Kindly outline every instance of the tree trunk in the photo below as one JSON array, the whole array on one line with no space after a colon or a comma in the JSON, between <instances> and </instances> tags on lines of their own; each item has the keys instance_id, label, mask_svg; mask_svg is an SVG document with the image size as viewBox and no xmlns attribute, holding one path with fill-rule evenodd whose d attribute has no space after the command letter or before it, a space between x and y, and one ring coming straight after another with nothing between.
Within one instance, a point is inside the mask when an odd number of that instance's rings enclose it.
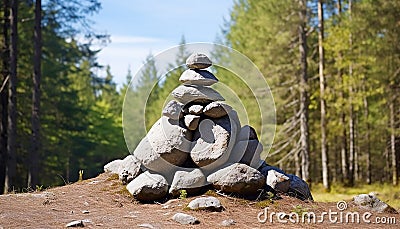
<instances>
[{"instance_id":1,"label":"tree trunk","mask_svg":"<svg viewBox=\"0 0 400 229\"><path fill-rule=\"evenodd\" d=\"M355 118L353 102L353 86L351 81L350 80L349 87L349 102L350 106L349 113L349 169L348 173L349 181L349 185L352 186L354 185L354 167L355 147L355 132L354 134L355 129L354 124L355 126ZM349 68L349 73L350 79L353 75L353 66L351 62L350 61ZM352 1L350 0L349 1L349 9L350 21L351 19ZM352 45L353 41L352 38L352 34L350 33L349 41L350 45L350 50L352 49Z\"/></svg>"},{"instance_id":2,"label":"tree trunk","mask_svg":"<svg viewBox=\"0 0 400 229\"><path fill-rule=\"evenodd\" d=\"M354 167L355 147L355 137L354 128L355 130L354 124L355 126L354 109L352 104L352 86L350 86L349 91L350 91L349 96L350 107L349 124L349 169L348 171L349 185L352 186L354 185Z\"/></svg>"},{"instance_id":3,"label":"tree trunk","mask_svg":"<svg viewBox=\"0 0 400 229\"><path fill-rule=\"evenodd\" d=\"M395 112L394 99L391 99L389 107L390 111L390 132L391 130L390 139L390 148L392 162L391 160L392 167L391 165L392 175L392 181L393 185L397 185L398 184L397 163L396 147L395 124Z\"/></svg>"},{"instance_id":4,"label":"tree trunk","mask_svg":"<svg viewBox=\"0 0 400 229\"><path fill-rule=\"evenodd\" d=\"M16 155L17 121L16 97L17 77L17 50L18 32L17 28L18 16L18 0L11 0L10 23L11 30L10 49L10 70L9 83L8 106L8 126L7 131L8 135L7 144L7 161L6 166L5 179L4 192L6 193L15 186L16 172Z\"/></svg>"},{"instance_id":5,"label":"tree trunk","mask_svg":"<svg viewBox=\"0 0 400 229\"><path fill-rule=\"evenodd\" d=\"M9 34L10 24L9 17L10 7L9 0L3 0L3 9L4 19L2 35L3 37L2 57L3 63L2 80L0 86L0 92L1 112L0 135L0 195L4 190L6 169L7 151L7 139L8 101L8 90L5 90L8 88L9 72L10 57L9 50Z\"/></svg>"},{"instance_id":6,"label":"tree trunk","mask_svg":"<svg viewBox=\"0 0 400 229\"><path fill-rule=\"evenodd\" d=\"M40 100L41 68L42 46L41 21L41 15L42 11L41 0L36 0L35 7L35 18L34 41L34 68L33 83L32 106L32 129L31 142L30 161L28 181L28 187L34 187L38 185L39 179L38 175L39 173L39 155L41 142L40 139Z\"/></svg>"},{"instance_id":7,"label":"tree trunk","mask_svg":"<svg viewBox=\"0 0 400 229\"><path fill-rule=\"evenodd\" d=\"M358 180L359 182L359 171L360 173L359 166L359 144L357 144L358 134L358 129L357 125L358 123L356 118L355 122L354 133L355 144L354 157L354 178L355 184Z\"/></svg>"},{"instance_id":8,"label":"tree trunk","mask_svg":"<svg viewBox=\"0 0 400 229\"><path fill-rule=\"evenodd\" d=\"M301 168L300 161L300 157L299 153L296 152L295 155L294 164L295 162L295 175L299 177L301 177Z\"/></svg>"},{"instance_id":9,"label":"tree trunk","mask_svg":"<svg viewBox=\"0 0 400 229\"><path fill-rule=\"evenodd\" d=\"M337 0L337 5L336 5L338 12L339 16L341 13L342 9L342 5L341 0Z\"/></svg>"},{"instance_id":10,"label":"tree trunk","mask_svg":"<svg viewBox=\"0 0 400 229\"><path fill-rule=\"evenodd\" d=\"M370 141L370 133L369 114L369 105L367 96L364 96L363 100L364 106L364 116L366 124L366 131L365 135L366 147L365 152L366 150L366 182L367 184L371 184L372 180L371 179L371 160ZM364 87L364 92L366 92L366 90Z\"/></svg>"},{"instance_id":11,"label":"tree trunk","mask_svg":"<svg viewBox=\"0 0 400 229\"><path fill-rule=\"evenodd\" d=\"M341 175L340 159L340 147L338 144L334 144L334 155L333 153L334 159L334 169L331 177L332 177L331 183L336 183L339 181L340 173ZM338 136L335 136L334 141L335 142L339 142L339 140Z\"/></svg>"},{"instance_id":12,"label":"tree trunk","mask_svg":"<svg viewBox=\"0 0 400 229\"><path fill-rule=\"evenodd\" d=\"M387 146L389 144L386 144L385 151L384 153L385 161L384 176L381 181L387 182L388 181L392 179L391 176L391 172L390 165L391 167L391 162L389 154L390 154L389 150ZM387 143L388 141L386 141L384 142ZM389 139L389 143L390 141Z\"/></svg>"},{"instance_id":13,"label":"tree trunk","mask_svg":"<svg viewBox=\"0 0 400 229\"><path fill-rule=\"evenodd\" d=\"M343 129L342 128L341 143L341 148L340 152L341 156L341 161L342 181L343 183L347 184L349 183L348 162L347 138L346 123L346 114L344 110L342 108L340 118L340 125ZM342 107L345 107L345 102L344 104L345 99L344 90L345 89L341 88L339 93L341 98L343 102ZM341 0L337 0L337 7L338 15L340 16L342 11L342 7ZM341 84L344 85L344 82L342 69L338 68L338 75L341 81ZM342 53L339 52L339 59L342 59Z\"/></svg>"},{"instance_id":14,"label":"tree trunk","mask_svg":"<svg viewBox=\"0 0 400 229\"><path fill-rule=\"evenodd\" d=\"M320 91L320 103L321 109L320 107L321 135L321 150L322 172L323 183L325 190L329 190L330 186L329 181L329 171L328 162L327 145L326 114L326 110L325 89L326 85L324 73L324 49L323 45L324 33L323 4L322 0L318 0L318 19L319 23L318 25L319 29L318 34L319 58L319 69Z\"/></svg>"},{"instance_id":15,"label":"tree trunk","mask_svg":"<svg viewBox=\"0 0 400 229\"><path fill-rule=\"evenodd\" d=\"M343 182L346 184L350 183L349 182L348 163L348 159L347 140L346 121L346 116L344 111L341 111L341 115L340 122L343 129L342 131L341 140L341 165ZM341 95L342 99L344 99L343 91L342 90Z\"/></svg>"},{"instance_id":16,"label":"tree trunk","mask_svg":"<svg viewBox=\"0 0 400 229\"><path fill-rule=\"evenodd\" d=\"M302 178L307 181L310 179L309 174L309 137L308 104L309 106L308 87L307 64L307 48L306 25L307 16L306 7L306 0L299 0L300 11L299 12L300 23L298 27L299 44L300 60L299 58L300 64L300 130L301 154Z\"/></svg>"}]
</instances>

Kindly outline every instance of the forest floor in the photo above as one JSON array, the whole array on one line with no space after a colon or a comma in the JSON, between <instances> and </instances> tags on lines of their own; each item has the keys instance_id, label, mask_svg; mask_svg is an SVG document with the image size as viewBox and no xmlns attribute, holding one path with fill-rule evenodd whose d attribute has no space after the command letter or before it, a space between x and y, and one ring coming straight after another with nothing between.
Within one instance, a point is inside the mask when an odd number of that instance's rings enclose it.
<instances>
[{"instance_id":1,"label":"forest floor","mask_svg":"<svg viewBox=\"0 0 400 229\"><path fill-rule=\"evenodd\" d=\"M267 227L286 228L374 228L378 227L389 228L400 228L400 214L384 214L372 213L368 219L370 223L364 222L362 217L365 212L352 204L350 200L346 200L347 208L341 211L337 209L337 202L304 202L295 198L284 196L278 200L259 202L214 194L221 202L225 209L221 212L199 211L191 211L186 209L187 204L196 197L190 197L182 199L175 199L162 203L143 204L136 201L131 197L119 180L109 174L105 173L94 178L59 187L52 188L42 191L27 193L0 195L0 228L65 228L67 223L77 220L83 220L84 227L91 228L215 228L225 228L221 224L222 220L232 219L236 223L227 228L263 228ZM196 216L200 223L196 225L182 225L172 220L172 216L179 212ZM279 212L288 213L292 220L306 212L315 214L315 224L313 221L314 217L309 218L311 222L301 222L301 216L299 222L293 223L286 217L280 219L288 223L280 222L277 216L273 214ZM351 217L347 217L350 221L346 223L346 214L356 212L360 215L360 223L352 221ZM333 214L331 221L326 214L323 222L319 222L324 212ZM378 220L392 221L390 223L376 225ZM265 215L268 215L265 223L258 221L264 219Z\"/></svg>"}]
</instances>

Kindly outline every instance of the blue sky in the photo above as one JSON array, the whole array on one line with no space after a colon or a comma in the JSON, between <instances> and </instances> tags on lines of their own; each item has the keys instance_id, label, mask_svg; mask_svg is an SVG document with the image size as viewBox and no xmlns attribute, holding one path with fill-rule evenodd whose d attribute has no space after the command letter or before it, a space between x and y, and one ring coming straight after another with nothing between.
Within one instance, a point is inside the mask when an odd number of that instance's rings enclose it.
<instances>
[{"instance_id":1,"label":"blue sky","mask_svg":"<svg viewBox=\"0 0 400 229\"><path fill-rule=\"evenodd\" d=\"M98 56L98 61L103 65L109 65L114 76L114 81L119 85L124 82L129 67L134 75L139 68L140 68L146 56L150 53L155 54L176 45L180 42L182 35L184 35L187 43L196 42L214 42L224 23L224 19L229 20L229 12L233 5L233 0L195 0L191 1L177 0L164 1L160 0L99 0L102 4L102 10L92 18L96 23L94 27L99 32L105 32L111 36L111 43L104 47Z\"/></svg>"}]
</instances>

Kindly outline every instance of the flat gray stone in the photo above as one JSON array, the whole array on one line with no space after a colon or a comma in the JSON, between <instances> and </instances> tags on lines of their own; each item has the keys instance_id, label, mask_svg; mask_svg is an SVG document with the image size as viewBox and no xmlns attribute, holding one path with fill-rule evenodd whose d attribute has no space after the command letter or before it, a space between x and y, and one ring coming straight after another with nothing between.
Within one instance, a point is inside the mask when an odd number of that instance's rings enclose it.
<instances>
[{"instance_id":1,"label":"flat gray stone","mask_svg":"<svg viewBox=\"0 0 400 229\"><path fill-rule=\"evenodd\" d=\"M228 220L224 220L221 222L221 226L227 227L230 226L235 225L236 222L232 219L226 219Z\"/></svg>"},{"instance_id":2,"label":"flat gray stone","mask_svg":"<svg viewBox=\"0 0 400 229\"><path fill-rule=\"evenodd\" d=\"M369 194L361 194L353 197L353 201L356 205L365 210L380 213L389 213L396 214L398 213L394 208L390 206L386 203L382 201L377 197L373 194Z\"/></svg>"},{"instance_id":3,"label":"flat gray stone","mask_svg":"<svg viewBox=\"0 0 400 229\"><path fill-rule=\"evenodd\" d=\"M177 213L171 218L175 221L181 224L186 225L191 224L191 225L195 224L199 224L201 222L198 219L193 216L187 214L181 213Z\"/></svg>"},{"instance_id":4,"label":"flat gray stone","mask_svg":"<svg viewBox=\"0 0 400 229\"><path fill-rule=\"evenodd\" d=\"M182 113L183 104L178 102L174 100L173 100L168 103L167 103L162 112L163 115L174 120L175 120L179 119L183 117L183 111Z\"/></svg>"},{"instance_id":5,"label":"flat gray stone","mask_svg":"<svg viewBox=\"0 0 400 229\"><path fill-rule=\"evenodd\" d=\"M193 194L200 190L200 188L206 185L207 183L206 179L203 173L200 169L194 169L191 171L177 171L175 174L169 190L169 193L175 196L179 195L179 191L182 190L186 190L188 194Z\"/></svg>"},{"instance_id":6,"label":"flat gray stone","mask_svg":"<svg viewBox=\"0 0 400 229\"><path fill-rule=\"evenodd\" d=\"M204 106L203 113L207 116L208 116L212 118L219 118L225 116L233 110L234 109L230 106L226 104L219 102L210 102L205 108Z\"/></svg>"},{"instance_id":7,"label":"flat gray stone","mask_svg":"<svg viewBox=\"0 0 400 229\"><path fill-rule=\"evenodd\" d=\"M196 70L189 69L185 71L184 71L180 77L179 80L181 82L185 85L195 85L210 86L218 82L218 79L210 72L206 70Z\"/></svg>"},{"instance_id":8,"label":"flat gray stone","mask_svg":"<svg viewBox=\"0 0 400 229\"><path fill-rule=\"evenodd\" d=\"M203 109L204 107L202 105L196 104L195 105L191 105L188 109L188 113L195 115L199 115L203 113Z\"/></svg>"},{"instance_id":9,"label":"flat gray stone","mask_svg":"<svg viewBox=\"0 0 400 229\"><path fill-rule=\"evenodd\" d=\"M165 175L171 172L171 166L174 165L179 166L185 163L186 160L190 151L191 145L192 133L188 130L177 120L173 120L163 116L152 126L145 138L143 138L132 154L148 169Z\"/></svg>"},{"instance_id":10,"label":"flat gray stone","mask_svg":"<svg viewBox=\"0 0 400 229\"><path fill-rule=\"evenodd\" d=\"M198 125L199 125L200 117L201 116L188 114L184 116L184 122L186 126L189 130L193 130L197 129Z\"/></svg>"},{"instance_id":11,"label":"flat gray stone","mask_svg":"<svg viewBox=\"0 0 400 229\"><path fill-rule=\"evenodd\" d=\"M77 221L73 221L65 225L65 227L84 227L84 224L82 220L75 220Z\"/></svg>"},{"instance_id":12,"label":"flat gray stone","mask_svg":"<svg viewBox=\"0 0 400 229\"><path fill-rule=\"evenodd\" d=\"M229 166L219 170L212 174L207 177L207 181L213 184L215 188L225 192L231 193L235 193L243 195L248 195L257 194L258 190L264 187L266 181L264 176L257 170L244 164L236 163Z\"/></svg>"},{"instance_id":13,"label":"flat gray stone","mask_svg":"<svg viewBox=\"0 0 400 229\"><path fill-rule=\"evenodd\" d=\"M154 229L159 228L153 225L148 223L143 223L145 224L139 224L138 227L147 228L152 229Z\"/></svg>"},{"instance_id":14,"label":"flat gray stone","mask_svg":"<svg viewBox=\"0 0 400 229\"><path fill-rule=\"evenodd\" d=\"M187 207L192 210L201 210L218 211L222 211L223 209L223 207L218 199L210 196L211 197L200 197L193 200L189 203Z\"/></svg>"},{"instance_id":15,"label":"flat gray stone","mask_svg":"<svg viewBox=\"0 0 400 229\"><path fill-rule=\"evenodd\" d=\"M187 58L186 63L187 67L191 69L203 69L211 66L212 64L211 60L204 54L202 53L193 53Z\"/></svg>"},{"instance_id":16,"label":"flat gray stone","mask_svg":"<svg viewBox=\"0 0 400 229\"><path fill-rule=\"evenodd\" d=\"M178 101L184 104L186 104L190 102L195 102L206 103L214 101L224 101L224 99L218 92L213 89L209 87L203 86L192 86L180 85L171 92L172 96Z\"/></svg>"},{"instance_id":17,"label":"flat gray stone","mask_svg":"<svg viewBox=\"0 0 400 229\"><path fill-rule=\"evenodd\" d=\"M126 186L127 190L137 199L143 201L151 201L158 200L165 197L168 192L168 184L166 179L162 175L154 173L150 173L148 170L137 177Z\"/></svg>"}]
</instances>

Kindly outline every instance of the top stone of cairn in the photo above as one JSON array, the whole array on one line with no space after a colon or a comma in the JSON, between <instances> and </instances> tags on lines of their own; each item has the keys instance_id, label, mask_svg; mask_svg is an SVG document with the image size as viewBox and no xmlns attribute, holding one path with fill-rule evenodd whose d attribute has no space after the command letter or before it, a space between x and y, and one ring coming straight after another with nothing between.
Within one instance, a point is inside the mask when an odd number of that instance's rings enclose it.
<instances>
[{"instance_id":1,"label":"top stone of cairn","mask_svg":"<svg viewBox=\"0 0 400 229\"><path fill-rule=\"evenodd\" d=\"M204 54L200 53L192 53L194 54L190 55L186 61L186 64L189 69L202 69L210 67L212 64L211 60Z\"/></svg>"}]
</instances>

